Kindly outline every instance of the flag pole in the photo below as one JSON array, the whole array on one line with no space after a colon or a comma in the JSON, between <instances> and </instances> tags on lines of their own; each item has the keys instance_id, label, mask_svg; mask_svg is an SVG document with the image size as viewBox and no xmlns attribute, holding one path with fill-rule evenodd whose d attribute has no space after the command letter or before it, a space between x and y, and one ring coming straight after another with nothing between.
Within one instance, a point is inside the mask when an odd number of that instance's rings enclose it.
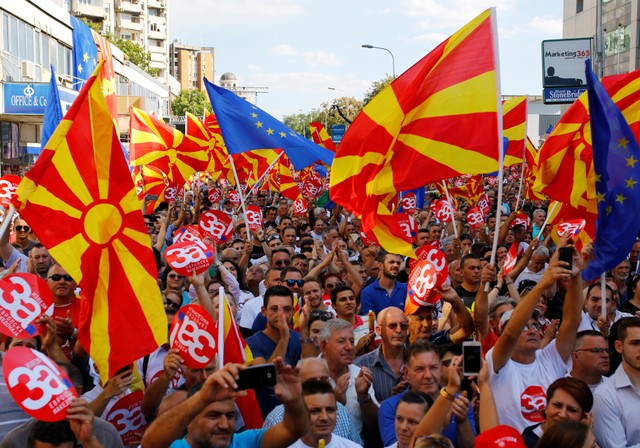
<instances>
[{"instance_id":1,"label":"flag pole","mask_svg":"<svg viewBox=\"0 0 640 448\"><path fill-rule=\"evenodd\" d=\"M246 223L247 215L244 195L243 195L240 181L239 180L234 162L233 155L229 153L229 158L232 169L237 186L237 191L240 197L241 201L241 205L243 212L245 221L245 225L247 225L247 235L250 243L252 243L252 235L248 228L248 226Z\"/></svg>"},{"instance_id":2,"label":"flag pole","mask_svg":"<svg viewBox=\"0 0 640 448\"><path fill-rule=\"evenodd\" d=\"M458 238L458 234L457 229L454 210L453 208L453 204L449 193L446 180L443 180L443 185L447 199L452 209L452 224L453 228L454 238Z\"/></svg>"},{"instance_id":3,"label":"flag pole","mask_svg":"<svg viewBox=\"0 0 640 448\"><path fill-rule=\"evenodd\" d=\"M536 238L540 241L541 240L541 236L551 216L555 210L558 204L557 200L551 208L547 214L546 218Z\"/></svg>"},{"instance_id":4,"label":"flag pole","mask_svg":"<svg viewBox=\"0 0 640 448\"><path fill-rule=\"evenodd\" d=\"M523 159L523 161L521 165L521 172L519 186L518 192L516 197L515 210L512 211L517 211L519 203L523 185L523 181L525 173L525 169L527 169L526 164Z\"/></svg>"},{"instance_id":5,"label":"flag pole","mask_svg":"<svg viewBox=\"0 0 640 448\"><path fill-rule=\"evenodd\" d=\"M604 271L601 275L600 279L601 295L601 306L602 310L601 312L603 321L607 321L606 299L606 282L605 275Z\"/></svg>"},{"instance_id":6,"label":"flag pole","mask_svg":"<svg viewBox=\"0 0 640 448\"><path fill-rule=\"evenodd\" d=\"M494 230L494 236L490 262L490 266L495 266L496 254L498 242L501 213L503 189L504 161L503 146L502 105L500 83L499 55L497 31L496 8L492 6L491 11L492 39L494 63L496 73L496 96L497 108L496 113L497 117L498 157L499 166L498 177L498 188L496 218ZM489 292L489 283L485 283L485 292Z\"/></svg>"},{"instance_id":7,"label":"flag pole","mask_svg":"<svg viewBox=\"0 0 640 448\"><path fill-rule=\"evenodd\" d=\"M257 181L248 193L248 195L254 194L253 193L253 192L260 184L260 182L262 182L266 176L284 153L284 151L283 150L269 166L266 170Z\"/></svg>"},{"instance_id":8,"label":"flag pole","mask_svg":"<svg viewBox=\"0 0 640 448\"><path fill-rule=\"evenodd\" d=\"M526 153L527 149L528 133L527 135L528 129L527 120L525 119L525 123L524 141L523 148L521 169L521 173L518 192L516 199L515 210L512 211L517 211L523 184L524 175L524 171L526 167ZM527 117L528 107L528 97L525 101L525 118Z\"/></svg>"},{"instance_id":9,"label":"flag pole","mask_svg":"<svg viewBox=\"0 0 640 448\"><path fill-rule=\"evenodd\" d=\"M10 223L11 225L11 220L16 211L15 207L11 203L9 210L4 218L4 222L3 220L1 227L0 225L0 239L3 237L8 230Z\"/></svg>"},{"instance_id":10,"label":"flag pole","mask_svg":"<svg viewBox=\"0 0 640 448\"><path fill-rule=\"evenodd\" d=\"M224 307L226 307L226 298L223 286L219 286L219 300L218 323L218 339L217 343L219 366L218 364L218 369L221 369L224 365Z\"/></svg>"}]
</instances>

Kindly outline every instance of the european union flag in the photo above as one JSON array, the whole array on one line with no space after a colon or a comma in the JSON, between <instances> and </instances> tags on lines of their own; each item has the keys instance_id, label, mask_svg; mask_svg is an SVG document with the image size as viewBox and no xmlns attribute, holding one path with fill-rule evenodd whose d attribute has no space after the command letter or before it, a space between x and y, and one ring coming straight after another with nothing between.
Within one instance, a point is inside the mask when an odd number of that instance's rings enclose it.
<instances>
[{"instance_id":1,"label":"european union flag","mask_svg":"<svg viewBox=\"0 0 640 448\"><path fill-rule=\"evenodd\" d=\"M299 170L309 166L318 161L331 165L333 158L333 152L314 143L298 134L270 115L232 92L221 87L213 85L205 77L205 85L227 149L230 154L236 154L251 150L282 148L295 168Z\"/></svg>"},{"instance_id":2,"label":"european union flag","mask_svg":"<svg viewBox=\"0 0 640 448\"><path fill-rule=\"evenodd\" d=\"M635 138L623 116L591 69L590 61L586 61L586 75L587 79L594 167L596 175L596 191L598 210L594 248L594 259L582 273L583 279L590 281L619 264L628 255L640 228L640 185L636 186L640 181L640 149Z\"/></svg>"},{"instance_id":3,"label":"european union flag","mask_svg":"<svg viewBox=\"0 0 640 448\"><path fill-rule=\"evenodd\" d=\"M73 28L72 35L73 44L72 51L74 86L75 90L80 90L86 81L92 74L98 62L98 50L91 29L84 23L71 15L71 23Z\"/></svg>"},{"instance_id":4,"label":"european union flag","mask_svg":"<svg viewBox=\"0 0 640 448\"><path fill-rule=\"evenodd\" d=\"M64 115L62 111L57 83L57 79L53 65L51 68L51 76L49 90L47 98L47 103L45 109L42 131L41 144L41 148L44 149L44 147L62 119Z\"/></svg>"}]
</instances>

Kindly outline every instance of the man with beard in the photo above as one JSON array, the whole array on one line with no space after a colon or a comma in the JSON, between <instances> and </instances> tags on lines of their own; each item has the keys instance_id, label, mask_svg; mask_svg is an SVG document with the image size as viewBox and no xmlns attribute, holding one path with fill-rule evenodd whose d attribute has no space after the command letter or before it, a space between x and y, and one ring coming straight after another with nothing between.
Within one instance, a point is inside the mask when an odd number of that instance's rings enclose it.
<instances>
[{"instance_id":1,"label":"man with beard","mask_svg":"<svg viewBox=\"0 0 640 448\"><path fill-rule=\"evenodd\" d=\"M322 281L316 277L312 276L306 278L302 287L302 294L303 295L305 307L308 302L309 306L308 311L329 311L335 314L335 311L323 301L324 290L322 287Z\"/></svg>"},{"instance_id":2,"label":"man with beard","mask_svg":"<svg viewBox=\"0 0 640 448\"><path fill-rule=\"evenodd\" d=\"M376 263L380 268L380 273L378 278L362 290L361 295L361 312L364 316L370 310L377 314L384 309L392 305L404 311L404 305L407 293L407 285L396 280L400 270L403 260L400 255L388 253L381 250L376 259Z\"/></svg>"}]
</instances>

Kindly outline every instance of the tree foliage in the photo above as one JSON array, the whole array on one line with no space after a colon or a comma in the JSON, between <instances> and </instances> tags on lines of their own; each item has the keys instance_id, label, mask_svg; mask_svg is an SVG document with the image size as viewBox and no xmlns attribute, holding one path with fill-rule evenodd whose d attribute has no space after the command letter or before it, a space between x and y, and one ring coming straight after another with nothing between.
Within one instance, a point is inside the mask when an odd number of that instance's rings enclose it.
<instances>
[{"instance_id":1,"label":"tree foliage","mask_svg":"<svg viewBox=\"0 0 640 448\"><path fill-rule=\"evenodd\" d=\"M192 89L188 90L181 90L172 103L172 115L179 116L184 116L187 111L197 116L202 116L205 108L210 112L212 109L211 104L205 93L197 89Z\"/></svg>"},{"instance_id":2,"label":"tree foliage","mask_svg":"<svg viewBox=\"0 0 640 448\"><path fill-rule=\"evenodd\" d=\"M366 93L363 102L365 106L368 102L393 81L394 77L390 75L382 80L376 81L372 84L371 88Z\"/></svg>"},{"instance_id":3,"label":"tree foliage","mask_svg":"<svg viewBox=\"0 0 640 448\"><path fill-rule=\"evenodd\" d=\"M313 109L310 112L284 116L283 122L291 129L310 139L310 133L309 124L312 122L319 122L323 124L331 136L331 129L332 125L349 124L340 115L337 110L336 105L349 120L353 120L358 113L362 110L362 102L352 97L343 97L337 99L332 102L323 102L319 108Z\"/></svg>"}]
</instances>

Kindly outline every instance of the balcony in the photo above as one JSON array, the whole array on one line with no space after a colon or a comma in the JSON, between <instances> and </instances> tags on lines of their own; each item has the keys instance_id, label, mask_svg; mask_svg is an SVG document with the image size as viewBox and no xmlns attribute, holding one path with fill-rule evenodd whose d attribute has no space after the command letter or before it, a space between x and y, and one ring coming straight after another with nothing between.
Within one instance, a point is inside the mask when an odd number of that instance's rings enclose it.
<instances>
[{"instance_id":1,"label":"balcony","mask_svg":"<svg viewBox=\"0 0 640 448\"><path fill-rule=\"evenodd\" d=\"M151 39L167 40L167 35L165 31L161 29L154 31L149 31L148 34L148 38Z\"/></svg>"},{"instance_id":2,"label":"balcony","mask_svg":"<svg viewBox=\"0 0 640 448\"><path fill-rule=\"evenodd\" d=\"M105 13L103 2L100 0L93 1L91 4L82 3L77 0L72 0L71 5L72 6L71 11L74 16L84 17L88 17L103 20Z\"/></svg>"},{"instance_id":3,"label":"balcony","mask_svg":"<svg viewBox=\"0 0 640 448\"><path fill-rule=\"evenodd\" d=\"M166 6L166 1L168 0L148 0L147 3L147 7L149 8L164 9Z\"/></svg>"},{"instance_id":4,"label":"balcony","mask_svg":"<svg viewBox=\"0 0 640 448\"><path fill-rule=\"evenodd\" d=\"M117 8L119 12L124 12L136 15L142 13L142 8L141 4L129 1L119 0L117 4Z\"/></svg>"},{"instance_id":5,"label":"balcony","mask_svg":"<svg viewBox=\"0 0 640 448\"><path fill-rule=\"evenodd\" d=\"M142 23L138 22L134 22L130 20L122 19L120 16L117 20L116 25L120 30L130 30L134 31L141 32L143 28Z\"/></svg>"}]
</instances>

